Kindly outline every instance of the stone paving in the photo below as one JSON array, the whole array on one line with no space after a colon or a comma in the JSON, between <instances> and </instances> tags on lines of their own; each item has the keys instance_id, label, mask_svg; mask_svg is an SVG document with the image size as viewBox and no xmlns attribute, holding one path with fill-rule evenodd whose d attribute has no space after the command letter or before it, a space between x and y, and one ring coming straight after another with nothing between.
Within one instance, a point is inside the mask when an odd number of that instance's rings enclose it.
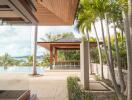
<instances>
[{"instance_id":1,"label":"stone paving","mask_svg":"<svg viewBox=\"0 0 132 100\"><path fill-rule=\"evenodd\" d=\"M0 90L21 90L30 89L32 94L37 94L37 100L68 100L67 86L66 81L67 77L70 76L79 76L79 71L46 71L42 76L38 76L34 77L30 75L19 73L20 74L12 73L1 73L0 76Z\"/></svg>"},{"instance_id":2,"label":"stone paving","mask_svg":"<svg viewBox=\"0 0 132 100\"><path fill-rule=\"evenodd\" d=\"M68 100L67 85L67 81L66 81L68 76L80 76L80 71L78 70L66 70L62 71L57 70L53 71L47 71L42 75L34 77L30 75L21 73L1 73L0 76L0 90L23 90L30 89L32 94L37 94L37 100ZM90 78L90 82L91 81L90 85L90 89L99 91L97 90L107 91L107 88L102 85L94 80L91 76Z\"/></svg>"}]
</instances>

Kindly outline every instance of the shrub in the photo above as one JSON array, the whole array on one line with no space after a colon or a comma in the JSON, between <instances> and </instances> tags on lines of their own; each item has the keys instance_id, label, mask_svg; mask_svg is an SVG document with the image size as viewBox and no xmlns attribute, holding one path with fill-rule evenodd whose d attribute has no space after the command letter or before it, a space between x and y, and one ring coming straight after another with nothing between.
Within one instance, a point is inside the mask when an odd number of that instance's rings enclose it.
<instances>
[{"instance_id":1,"label":"shrub","mask_svg":"<svg viewBox=\"0 0 132 100\"><path fill-rule=\"evenodd\" d=\"M93 100L92 96L88 93L87 93L83 90L81 88L79 84L78 85L79 78L77 77L68 77L67 81L67 85L68 89L69 100Z\"/></svg>"},{"instance_id":2,"label":"shrub","mask_svg":"<svg viewBox=\"0 0 132 100\"><path fill-rule=\"evenodd\" d=\"M95 79L96 81L100 81L101 79L99 75L95 75Z\"/></svg>"}]
</instances>

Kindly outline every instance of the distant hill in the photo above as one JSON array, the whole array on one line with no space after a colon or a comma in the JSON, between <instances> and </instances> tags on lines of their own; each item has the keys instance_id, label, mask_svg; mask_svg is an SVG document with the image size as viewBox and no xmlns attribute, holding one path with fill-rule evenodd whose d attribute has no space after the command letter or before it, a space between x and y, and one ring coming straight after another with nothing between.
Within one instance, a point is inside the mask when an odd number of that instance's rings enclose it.
<instances>
[{"instance_id":1,"label":"distant hill","mask_svg":"<svg viewBox=\"0 0 132 100\"><path fill-rule=\"evenodd\" d=\"M26 60L28 56L22 56L18 57L11 57L18 60ZM37 56L37 59L42 59L43 55L39 56Z\"/></svg>"}]
</instances>

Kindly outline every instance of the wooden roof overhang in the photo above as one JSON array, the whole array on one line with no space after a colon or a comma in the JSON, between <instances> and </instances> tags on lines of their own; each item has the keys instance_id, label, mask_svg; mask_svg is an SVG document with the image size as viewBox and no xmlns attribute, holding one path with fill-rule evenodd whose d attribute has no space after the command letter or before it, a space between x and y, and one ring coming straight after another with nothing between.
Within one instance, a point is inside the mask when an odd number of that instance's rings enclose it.
<instances>
[{"instance_id":1,"label":"wooden roof overhang","mask_svg":"<svg viewBox=\"0 0 132 100\"><path fill-rule=\"evenodd\" d=\"M0 19L2 19L2 21L12 24L20 24L39 25L47 26L62 25L72 25L74 22L77 6L78 6L79 0L0 0Z\"/></svg>"},{"instance_id":2,"label":"wooden roof overhang","mask_svg":"<svg viewBox=\"0 0 132 100\"><path fill-rule=\"evenodd\" d=\"M46 49L50 50L51 47L58 49L80 49L80 43L82 42L37 42L37 46L38 45ZM95 42L90 42L90 47L96 47L97 45L97 43ZM102 42L99 43L102 44Z\"/></svg>"},{"instance_id":3,"label":"wooden roof overhang","mask_svg":"<svg viewBox=\"0 0 132 100\"><path fill-rule=\"evenodd\" d=\"M37 24L38 22L37 18L36 18L32 12L36 10L34 6L31 5L33 5L31 1L29 0L0 0L0 20L2 20L1 24L3 24L3 22L6 22L8 24L21 24L19 25L24 24L24 25L27 24Z\"/></svg>"}]
</instances>

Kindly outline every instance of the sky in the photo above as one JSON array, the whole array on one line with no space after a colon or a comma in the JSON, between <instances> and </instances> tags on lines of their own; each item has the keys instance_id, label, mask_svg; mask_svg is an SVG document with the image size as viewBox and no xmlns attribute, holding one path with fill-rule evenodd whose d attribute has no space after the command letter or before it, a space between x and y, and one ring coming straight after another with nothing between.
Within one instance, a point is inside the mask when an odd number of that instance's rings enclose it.
<instances>
[{"instance_id":1,"label":"sky","mask_svg":"<svg viewBox=\"0 0 132 100\"><path fill-rule=\"evenodd\" d=\"M32 55L33 44L34 28L33 26L0 26L0 55L2 55L6 53L7 53L13 57L18 57L23 56ZM74 30L74 26L39 26L38 29L38 41L42 41L41 40L40 38L44 38L46 33L54 33L54 34L66 32L74 32L75 34ZM47 51L41 47L38 46L37 54L38 56L41 55ZM80 34L75 35L77 36Z\"/></svg>"},{"instance_id":2,"label":"sky","mask_svg":"<svg viewBox=\"0 0 132 100\"><path fill-rule=\"evenodd\" d=\"M32 55L33 47L33 41L34 27L32 26L0 26L0 55L4 55L3 54L7 53L13 57L17 57L24 56ZM54 33L54 34L66 32L73 32L75 36L75 37L79 38L80 36L80 35L75 29L75 25L71 25L73 26L39 26L38 29L38 41L41 41L41 38L44 38L46 33ZM40 55L42 55L47 52L45 49L39 46L38 45L37 53L38 57ZM99 37L101 38L101 30L100 23L98 22L96 22L96 26L98 33ZM90 36L95 37L94 32L93 26L92 28L92 32L91 30ZM110 26L110 33L113 33L113 30ZM105 29L105 25L104 23L104 27Z\"/></svg>"}]
</instances>

